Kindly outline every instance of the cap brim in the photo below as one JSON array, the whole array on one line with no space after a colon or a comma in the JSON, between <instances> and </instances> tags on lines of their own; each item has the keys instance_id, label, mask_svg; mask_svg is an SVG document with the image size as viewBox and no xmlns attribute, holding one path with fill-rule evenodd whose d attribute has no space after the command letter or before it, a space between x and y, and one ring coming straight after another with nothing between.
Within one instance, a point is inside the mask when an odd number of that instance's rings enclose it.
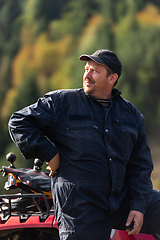
<instances>
[{"instance_id":1,"label":"cap brim","mask_svg":"<svg viewBox=\"0 0 160 240\"><path fill-rule=\"evenodd\" d=\"M90 59L98 63L103 65L107 65L103 60L98 57L94 57L90 55L82 55L78 58L83 61L88 61Z\"/></svg>"}]
</instances>

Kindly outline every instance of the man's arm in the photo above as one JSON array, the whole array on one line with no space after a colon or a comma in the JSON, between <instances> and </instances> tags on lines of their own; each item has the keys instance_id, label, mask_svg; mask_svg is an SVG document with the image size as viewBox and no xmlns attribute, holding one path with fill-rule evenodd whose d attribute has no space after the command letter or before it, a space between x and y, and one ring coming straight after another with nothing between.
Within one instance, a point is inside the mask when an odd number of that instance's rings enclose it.
<instances>
[{"instance_id":1,"label":"man's arm","mask_svg":"<svg viewBox=\"0 0 160 240\"><path fill-rule=\"evenodd\" d=\"M57 149L54 143L54 130L58 123L59 115L59 111L57 111L58 105L56 96L51 98L49 94L43 98L40 98L37 103L31 105L21 110L14 113L11 117L9 121L9 128L10 134L12 139L19 148L26 159L33 158L38 158L43 161L50 161L57 153Z\"/></svg>"},{"instance_id":2,"label":"man's arm","mask_svg":"<svg viewBox=\"0 0 160 240\"><path fill-rule=\"evenodd\" d=\"M139 128L139 137L131 155L130 160L127 167L126 176L127 186L129 194L130 200L130 210L134 210L140 212L144 214L146 210L148 204L150 203L152 195L152 188L153 190L151 179L150 180L152 169L153 171L153 165L150 150L148 146L148 145L145 133L145 129L144 122Z\"/></svg>"},{"instance_id":3,"label":"man's arm","mask_svg":"<svg viewBox=\"0 0 160 240\"><path fill-rule=\"evenodd\" d=\"M127 181L127 186L129 194L130 200L130 211L126 224L128 227L133 220L134 224L134 225L132 230L126 229L129 233L129 235L133 234L137 234L141 229L143 222L143 217L145 213L148 204L150 203L152 195L152 183L150 177L151 173L153 169L153 165L150 150L148 146L148 145L145 133L145 126L143 120L142 123L139 128L139 137L137 142L133 150L127 169L126 177Z\"/></svg>"}]
</instances>

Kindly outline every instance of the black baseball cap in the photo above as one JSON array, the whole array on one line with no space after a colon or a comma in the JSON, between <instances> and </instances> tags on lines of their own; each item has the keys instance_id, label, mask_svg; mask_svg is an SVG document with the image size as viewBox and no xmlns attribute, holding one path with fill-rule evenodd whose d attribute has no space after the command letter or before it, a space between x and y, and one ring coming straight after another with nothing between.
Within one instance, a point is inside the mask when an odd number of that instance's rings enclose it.
<instances>
[{"instance_id":1,"label":"black baseball cap","mask_svg":"<svg viewBox=\"0 0 160 240\"><path fill-rule=\"evenodd\" d=\"M91 55L84 55L86 54L79 56L80 60L84 61L88 61L90 59L100 64L104 65L108 65L114 72L118 74L118 77L120 77L121 73L122 65L120 61L115 53L109 50L105 49L100 49L102 50L98 50Z\"/></svg>"}]
</instances>

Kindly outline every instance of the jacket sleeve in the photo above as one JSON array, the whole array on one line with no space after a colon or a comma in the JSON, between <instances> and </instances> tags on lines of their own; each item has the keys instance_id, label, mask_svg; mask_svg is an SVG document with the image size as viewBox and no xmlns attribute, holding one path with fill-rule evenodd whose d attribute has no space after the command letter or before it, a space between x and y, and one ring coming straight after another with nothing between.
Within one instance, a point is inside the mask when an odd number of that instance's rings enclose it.
<instances>
[{"instance_id":1,"label":"jacket sleeve","mask_svg":"<svg viewBox=\"0 0 160 240\"><path fill-rule=\"evenodd\" d=\"M148 204L150 203L152 195L152 183L150 179L151 173L153 169L153 167L151 155L148 145L145 133L145 131L144 118L141 122L141 126L139 128L139 137L137 142L133 150L127 169L127 182L130 199L130 210L135 210L143 213L144 214L146 210Z\"/></svg>"},{"instance_id":2,"label":"jacket sleeve","mask_svg":"<svg viewBox=\"0 0 160 240\"><path fill-rule=\"evenodd\" d=\"M58 121L59 114L58 107L58 101L56 96L51 98L51 95L45 95L44 98L40 98L36 103L29 106L21 110L14 113L11 117L9 121L9 131L12 139L19 148L26 159L33 158L38 158L44 161L50 161L57 153L57 149L53 141L52 143L49 139L51 132L53 133Z\"/></svg>"}]
</instances>

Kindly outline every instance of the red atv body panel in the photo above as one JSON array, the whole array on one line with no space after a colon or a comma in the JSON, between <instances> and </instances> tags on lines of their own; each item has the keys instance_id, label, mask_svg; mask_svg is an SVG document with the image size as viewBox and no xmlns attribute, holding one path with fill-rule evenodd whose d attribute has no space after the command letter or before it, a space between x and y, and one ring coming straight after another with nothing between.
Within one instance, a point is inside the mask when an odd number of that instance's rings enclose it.
<instances>
[{"instance_id":1,"label":"red atv body panel","mask_svg":"<svg viewBox=\"0 0 160 240\"><path fill-rule=\"evenodd\" d=\"M25 220L21 220L20 216L12 216L6 221L2 221L0 218L0 230L12 229L25 228L54 228L58 229L57 221L56 220L55 215L49 215L47 219L43 220L40 219L40 216L31 216L27 219Z\"/></svg>"},{"instance_id":2,"label":"red atv body panel","mask_svg":"<svg viewBox=\"0 0 160 240\"><path fill-rule=\"evenodd\" d=\"M117 230L115 233L115 234L112 239L113 240L155 240L154 236L152 235L151 235L140 233L136 235L128 235L126 231Z\"/></svg>"}]
</instances>

